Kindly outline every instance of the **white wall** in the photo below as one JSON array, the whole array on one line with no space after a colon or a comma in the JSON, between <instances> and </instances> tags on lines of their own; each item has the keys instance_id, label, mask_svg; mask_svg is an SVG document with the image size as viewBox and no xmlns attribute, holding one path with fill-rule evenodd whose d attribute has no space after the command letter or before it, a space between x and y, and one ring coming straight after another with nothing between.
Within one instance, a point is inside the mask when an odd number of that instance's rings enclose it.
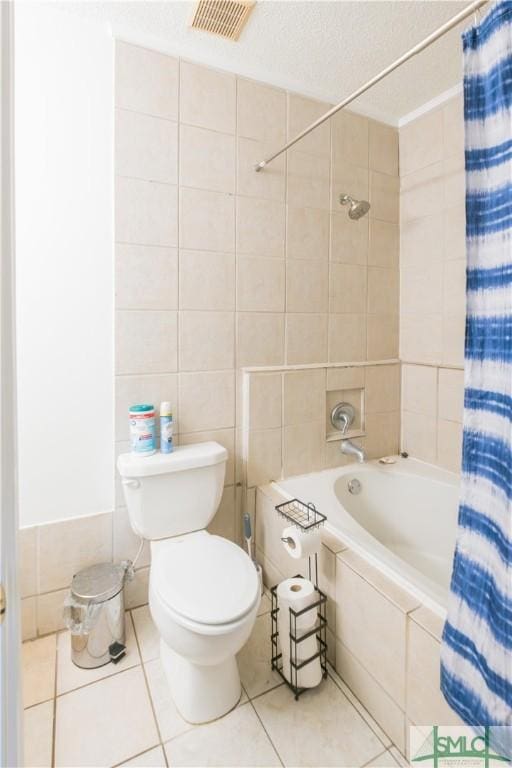
<instances>
[{"instance_id":1,"label":"white wall","mask_svg":"<svg viewBox=\"0 0 512 768\"><path fill-rule=\"evenodd\" d=\"M113 508L113 149L113 41L106 25L74 18L49 4L17 3L16 16L16 106L17 305L19 439L20 525L25 526L104 511Z\"/></svg>"}]
</instances>

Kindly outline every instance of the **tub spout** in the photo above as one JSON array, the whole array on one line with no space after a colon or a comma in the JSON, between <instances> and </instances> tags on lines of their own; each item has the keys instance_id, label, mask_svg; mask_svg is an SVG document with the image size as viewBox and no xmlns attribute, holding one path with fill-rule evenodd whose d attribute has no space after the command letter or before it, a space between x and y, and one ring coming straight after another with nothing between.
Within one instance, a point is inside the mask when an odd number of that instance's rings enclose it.
<instances>
[{"instance_id":1,"label":"tub spout","mask_svg":"<svg viewBox=\"0 0 512 768\"><path fill-rule=\"evenodd\" d=\"M363 447L354 443L351 440L347 439L341 441L341 450L342 454L353 456L357 457L358 463L363 463L366 457L365 452Z\"/></svg>"}]
</instances>

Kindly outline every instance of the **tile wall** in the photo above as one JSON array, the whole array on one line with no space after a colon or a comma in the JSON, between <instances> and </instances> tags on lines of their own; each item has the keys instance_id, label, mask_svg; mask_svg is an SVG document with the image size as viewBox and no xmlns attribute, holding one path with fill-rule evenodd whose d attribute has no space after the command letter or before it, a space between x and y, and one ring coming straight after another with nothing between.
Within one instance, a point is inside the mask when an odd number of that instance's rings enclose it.
<instances>
[{"instance_id":1,"label":"tile wall","mask_svg":"<svg viewBox=\"0 0 512 768\"><path fill-rule=\"evenodd\" d=\"M213 439L228 447L230 458L223 501L212 528L236 540L240 514L241 451L241 367L397 358L398 346L398 131L347 112L322 127L258 175L252 169L256 162L326 110L330 106L278 89L121 42L116 47L116 451L127 450L127 408L132 402L172 400L179 443ZM114 558L136 549L119 486L114 519ZM371 216L352 223L336 200L342 191L371 200ZM261 423L270 422L277 402L267 401Z\"/></svg>"},{"instance_id":2,"label":"tile wall","mask_svg":"<svg viewBox=\"0 0 512 768\"><path fill-rule=\"evenodd\" d=\"M253 165L325 111L329 105L262 84L118 41L115 64L115 308L115 453L128 450L127 409L132 402L169 400L173 403L178 443L215 439L229 450L225 492L211 529L237 540L242 499L241 420L242 367L320 364L398 358L398 270L399 230L398 130L345 111L257 175ZM36 547L39 577L24 590L25 635L43 634L61 626L61 605L73 572L95 560L133 558L139 543L130 528L118 478L114 512L77 521L66 521L23 532L23 561L29 563L31 546ZM47 565L42 540L71 541L68 568L48 587L45 574ZM132 606L146 602L149 555L145 548L127 598ZM342 191L371 201L370 215L355 223L336 202ZM269 403L257 414L260 425L270 422L277 403ZM106 532L101 541L94 538L100 516ZM80 529L88 528L82 548Z\"/></svg>"},{"instance_id":3,"label":"tile wall","mask_svg":"<svg viewBox=\"0 0 512 768\"><path fill-rule=\"evenodd\" d=\"M261 173L254 173L252 165L323 112L328 105L262 84L121 42L116 45L116 237L115 270L116 298L116 452L128 450L126 410L133 401L170 399L174 405L178 443L215 439L227 447L229 454L225 493L212 529L237 540L242 499L242 367L278 367L258 378L252 404L250 451L264 456L272 471L298 472L339 462L339 451L321 437L324 417L312 409L322 387L327 398L333 377L345 376L331 364L397 359L400 333L402 448L412 455L456 471L460 464L465 280L463 134L461 97L450 101L397 130L345 110ZM22 531L24 635L45 634L61 625L60 608L72 572L87 564L91 549L106 559L132 557L137 548L127 517L119 482L115 510L80 521L65 521ZM398 429L398 411L372 410L370 391L366 391L366 438ZM341 191L371 200L370 215L353 223L336 201ZM134 606L145 602L149 560L147 548L128 598ZM45 555L67 539L72 543L57 577L48 576ZM75 546L84 525L95 546Z\"/></svg>"},{"instance_id":4,"label":"tile wall","mask_svg":"<svg viewBox=\"0 0 512 768\"><path fill-rule=\"evenodd\" d=\"M461 95L400 128L400 206L401 210L400 279L400 357L402 361L402 448L416 457L454 471L460 470L463 397L463 367L465 312L465 206L463 109Z\"/></svg>"},{"instance_id":5,"label":"tile wall","mask_svg":"<svg viewBox=\"0 0 512 768\"><path fill-rule=\"evenodd\" d=\"M355 460L340 453L340 434L333 430L330 420L331 409L341 400L352 404L356 412L354 423L346 434L364 447L368 459L396 453L399 449L400 415L400 365L396 360L382 363L362 363L345 366L341 365L257 369L246 371L244 377L243 452L244 484L250 497L246 507L251 508L251 489L282 477L317 471L346 464Z\"/></svg>"}]
</instances>

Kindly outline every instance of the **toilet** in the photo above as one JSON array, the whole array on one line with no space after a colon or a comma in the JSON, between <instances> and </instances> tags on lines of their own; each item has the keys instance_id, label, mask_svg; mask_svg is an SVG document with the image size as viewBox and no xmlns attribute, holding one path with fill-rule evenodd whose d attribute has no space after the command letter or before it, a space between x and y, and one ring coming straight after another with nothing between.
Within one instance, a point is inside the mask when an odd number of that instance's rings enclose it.
<instances>
[{"instance_id":1,"label":"toilet","mask_svg":"<svg viewBox=\"0 0 512 768\"><path fill-rule=\"evenodd\" d=\"M161 659L175 704L183 718L191 723L203 723L219 718L234 708L240 699L241 687L236 656L251 634L260 602L260 587L257 572L251 559L239 546L220 536L209 534L206 529L216 513L222 495L227 457L227 449L214 442L176 447L173 453L142 456L130 453L120 455L117 462L131 525L135 533L151 543L151 560L149 590L149 607L159 633Z\"/></svg>"}]
</instances>

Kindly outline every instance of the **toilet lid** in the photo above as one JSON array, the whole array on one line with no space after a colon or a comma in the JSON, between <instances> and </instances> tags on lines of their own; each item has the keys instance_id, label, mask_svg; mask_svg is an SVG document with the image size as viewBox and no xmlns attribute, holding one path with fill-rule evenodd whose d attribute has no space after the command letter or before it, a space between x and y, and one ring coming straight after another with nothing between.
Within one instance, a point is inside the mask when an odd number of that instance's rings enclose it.
<instances>
[{"instance_id":1,"label":"toilet lid","mask_svg":"<svg viewBox=\"0 0 512 768\"><path fill-rule=\"evenodd\" d=\"M259 578L252 562L242 549L228 540L217 536L200 534L169 541L159 552L154 565L154 586L160 597L171 609L185 618L201 624L219 625L233 622L247 614L254 604L259 594Z\"/></svg>"}]
</instances>

